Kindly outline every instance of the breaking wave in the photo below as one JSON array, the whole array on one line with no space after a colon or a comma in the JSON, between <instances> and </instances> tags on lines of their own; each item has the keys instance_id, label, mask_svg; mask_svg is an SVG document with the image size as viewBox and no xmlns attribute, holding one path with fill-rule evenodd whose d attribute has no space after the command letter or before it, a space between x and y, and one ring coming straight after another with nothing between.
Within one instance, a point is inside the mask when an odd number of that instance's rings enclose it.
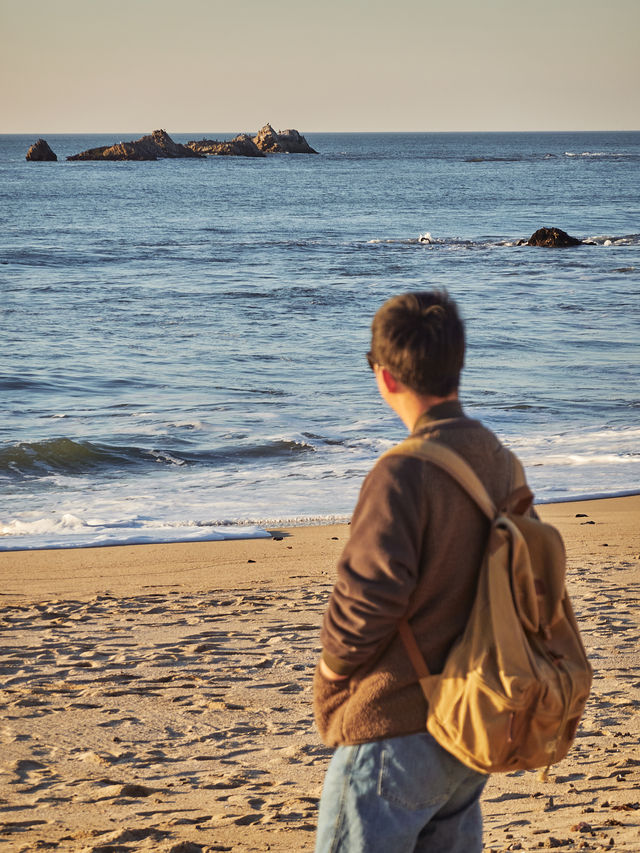
<instances>
[{"instance_id":1,"label":"breaking wave","mask_svg":"<svg viewBox=\"0 0 640 853\"><path fill-rule=\"evenodd\" d=\"M289 439L277 439L260 444L228 446L191 452L178 451L168 448L146 448L131 446L119 446L61 438L31 443L25 442L0 449L0 478L19 479L31 479L55 475L77 475L116 472L128 467L164 465L180 467L190 465L221 466L231 461L269 459L313 452L315 447L303 440Z\"/></svg>"}]
</instances>

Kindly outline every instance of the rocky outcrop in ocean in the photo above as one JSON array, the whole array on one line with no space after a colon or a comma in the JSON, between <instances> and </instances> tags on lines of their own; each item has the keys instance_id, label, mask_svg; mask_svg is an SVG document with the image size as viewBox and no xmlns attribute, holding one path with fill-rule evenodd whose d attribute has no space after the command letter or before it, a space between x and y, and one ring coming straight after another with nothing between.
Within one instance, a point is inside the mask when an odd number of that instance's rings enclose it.
<instances>
[{"instance_id":1,"label":"rocky outcrop in ocean","mask_svg":"<svg viewBox=\"0 0 640 853\"><path fill-rule=\"evenodd\" d=\"M57 157L44 138L39 138L28 150L26 157L26 161L57 161Z\"/></svg>"},{"instance_id":2,"label":"rocky outcrop in ocean","mask_svg":"<svg viewBox=\"0 0 640 853\"><path fill-rule=\"evenodd\" d=\"M241 134L229 141L221 141L206 139L187 143L188 147L201 154L210 155L262 157L272 153L309 154L315 154L319 153L309 145L304 136L294 129L276 132L270 124L266 124L253 138L248 134Z\"/></svg>"},{"instance_id":3,"label":"rocky outcrop in ocean","mask_svg":"<svg viewBox=\"0 0 640 853\"><path fill-rule=\"evenodd\" d=\"M240 134L231 140L225 141L206 139L190 141L186 145L175 143L165 130L154 130L151 135L146 135L137 140L92 148L66 158L70 161L123 161L151 161L166 158L190 158L214 155L256 157L264 157L268 153L317 153L297 130L292 129L276 132L268 123L254 136L247 134ZM28 149L26 160L58 160L44 139L39 139Z\"/></svg>"},{"instance_id":4,"label":"rocky outcrop in ocean","mask_svg":"<svg viewBox=\"0 0 640 853\"><path fill-rule=\"evenodd\" d=\"M88 160L123 160L144 161L168 158L187 158L202 157L203 155L184 145L174 142L165 130L154 130L151 135L144 136L137 140L128 142L121 142L111 146L105 146L89 149L78 154L67 157L69 161Z\"/></svg>"},{"instance_id":5,"label":"rocky outcrop in ocean","mask_svg":"<svg viewBox=\"0 0 640 853\"><path fill-rule=\"evenodd\" d=\"M279 131L279 143L286 153L299 153L318 154L318 152L310 146L304 136L294 129Z\"/></svg>"},{"instance_id":6,"label":"rocky outcrop in ocean","mask_svg":"<svg viewBox=\"0 0 640 853\"><path fill-rule=\"evenodd\" d=\"M220 141L208 139L204 139L197 141L191 141L186 144L192 150L203 155L228 156L263 157L267 155L258 148L251 136L247 134L240 134L231 140L225 141Z\"/></svg>"},{"instance_id":7,"label":"rocky outcrop in ocean","mask_svg":"<svg viewBox=\"0 0 640 853\"><path fill-rule=\"evenodd\" d=\"M253 139L259 149L267 153L300 153L317 154L318 152L313 149L302 135L296 130L292 129L276 132L271 125L267 123L258 133Z\"/></svg>"},{"instance_id":8,"label":"rocky outcrop in ocean","mask_svg":"<svg viewBox=\"0 0 640 853\"><path fill-rule=\"evenodd\" d=\"M526 244L531 246L546 247L567 247L580 245L584 242L571 236L561 229L554 227L550 228L544 227L537 230L529 239Z\"/></svg>"},{"instance_id":9,"label":"rocky outcrop in ocean","mask_svg":"<svg viewBox=\"0 0 640 853\"><path fill-rule=\"evenodd\" d=\"M260 129L254 139L255 142L259 149L267 153L284 153L279 141L279 136L269 123Z\"/></svg>"}]
</instances>

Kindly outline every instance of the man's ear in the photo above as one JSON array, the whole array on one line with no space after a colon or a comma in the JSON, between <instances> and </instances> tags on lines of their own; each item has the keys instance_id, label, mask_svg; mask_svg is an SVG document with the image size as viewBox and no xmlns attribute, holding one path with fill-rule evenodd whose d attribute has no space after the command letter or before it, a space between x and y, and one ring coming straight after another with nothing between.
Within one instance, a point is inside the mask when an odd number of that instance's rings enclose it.
<instances>
[{"instance_id":1,"label":"man's ear","mask_svg":"<svg viewBox=\"0 0 640 853\"><path fill-rule=\"evenodd\" d=\"M390 373L386 367L380 367L382 382L387 392L393 394L398 393L401 389L401 383Z\"/></svg>"}]
</instances>

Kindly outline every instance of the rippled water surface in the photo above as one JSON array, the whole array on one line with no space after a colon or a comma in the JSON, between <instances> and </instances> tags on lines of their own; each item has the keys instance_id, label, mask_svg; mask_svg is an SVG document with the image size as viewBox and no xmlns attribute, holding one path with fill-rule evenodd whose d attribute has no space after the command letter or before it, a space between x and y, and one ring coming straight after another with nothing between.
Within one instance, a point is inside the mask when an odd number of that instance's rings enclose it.
<instances>
[{"instance_id":1,"label":"rippled water surface","mask_svg":"<svg viewBox=\"0 0 640 853\"><path fill-rule=\"evenodd\" d=\"M446 287L457 300L467 323L468 354L462 394L467 410L493 427L522 457L539 500L637 490L639 483L640 133L596 134L318 134L307 137L320 154L132 163L65 162L64 156L120 137L48 137L59 163L26 163L24 156L33 137L0 137L2 335L0 445L0 548L213 536L221 523L261 525L349 517L363 476L379 452L403 436L403 426L379 404L365 359L371 315L388 296L411 288ZM573 249L553 250L516 245L542 225L555 225L590 243Z\"/></svg>"}]
</instances>

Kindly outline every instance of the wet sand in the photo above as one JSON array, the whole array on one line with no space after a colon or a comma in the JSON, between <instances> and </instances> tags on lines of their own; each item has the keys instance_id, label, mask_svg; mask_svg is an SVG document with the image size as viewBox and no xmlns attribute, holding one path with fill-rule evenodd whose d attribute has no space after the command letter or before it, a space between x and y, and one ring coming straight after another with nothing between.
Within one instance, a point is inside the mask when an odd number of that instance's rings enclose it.
<instances>
[{"instance_id":1,"label":"wet sand","mask_svg":"<svg viewBox=\"0 0 640 853\"><path fill-rule=\"evenodd\" d=\"M348 536L348 525L275 530L273 539L153 546L0 553L0 704L0 850L119 851L312 851L317 804L329 754L313 728L310 681L319 649L318 631L338 556ZM540 515L558 525L566 539L569 566L568 583L595 673L593 692L572 753L542 783L535 772L492 777L484 795L485 849L495 851L543 848L640 851L640 674L638 644L640 556L640 496L541 506Z\"/></svg>"}]
</instances>

